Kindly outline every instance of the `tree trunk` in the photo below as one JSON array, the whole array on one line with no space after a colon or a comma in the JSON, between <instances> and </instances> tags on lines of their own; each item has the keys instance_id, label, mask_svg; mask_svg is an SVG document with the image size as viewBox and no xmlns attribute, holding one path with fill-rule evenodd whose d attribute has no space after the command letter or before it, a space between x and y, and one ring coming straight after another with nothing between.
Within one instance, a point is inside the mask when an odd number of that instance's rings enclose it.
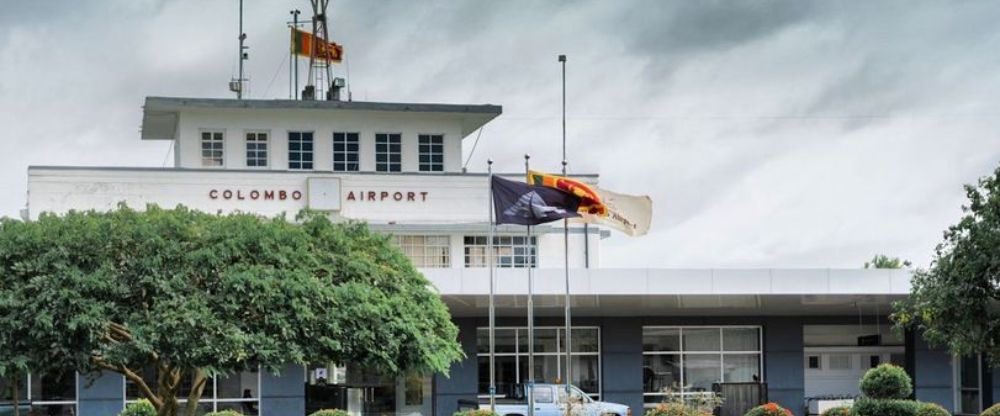
<instances>
[{"instance_id":1,"label":"tree trunk","mask_svg":"<svg viewBox=\"0 0 1000 416\"><path fill-rule=\"evenodd\" d=\"M204 372L200 369L194 369L192 375L192 388L188 398L186 409L186 416L192 416L196 414L196 411L205 386L208 380L205 376Z\"/></svg>"}]
</instances>

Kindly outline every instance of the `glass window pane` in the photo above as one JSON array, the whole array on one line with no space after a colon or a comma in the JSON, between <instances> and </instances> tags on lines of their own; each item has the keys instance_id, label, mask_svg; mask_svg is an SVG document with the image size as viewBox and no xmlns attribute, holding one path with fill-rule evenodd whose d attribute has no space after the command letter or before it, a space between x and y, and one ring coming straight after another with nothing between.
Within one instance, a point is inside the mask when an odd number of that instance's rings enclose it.
<instances>
[{"instance_id":1,"label":"glass window pane","mask_svg":"<svg viewBox=\"0 0 1000 416\"><path fill-rule=\"evenodd\" d=\"M720 332L718 328L701 328L689 329L685 328L683 331L683 337L684 351L720 351Z\"/></svg>"},{"instance_id":2,"label":"glass window pane","mask_svg":"<svg viewBox=\"0 0 1000 416\"><path fill-rule=\"evenodd\" d=\"M680 330L676 328L655 328L647 327L643 329L643 350L654 352L680 352Z\"/></svg>"},{"instance_id":3,"label":"glass window pane","mask_svg":"<svg viewBox=\"0 0 1000 416\"><path fill-rule=\"evenodd\" d=\"M680 355L666 354L662 355L645 355L643 358L643 378L644 392L650 393L659 392L669 388L679 392L681 380Z\"/></svg>"},{"instance_id":4,"label":"glass window pane","mask_svg":"<svg viewBox=\"0 0 1000 416\"><path fill-rule=\"evenodd\" d=\"M759 351L759 332L757 328L723 328L723 344L725 351Z\"/></svg>"},{"instance_id":5,"label":"glass window pane","mask_svg":"<svg viewBox=\"0 0 1000 416\"><path fill-rule=\"evenodd\" d=\"M535 328L534 340L535 342L535 353L548 352L560 352L557 348L557 330L553 328L543 329Z\"/></svg>"},{"instance_id":6,"label":"glass window pane","mask_svg":"<svg viewBox=\"0 0 1000 416\"><path fill-rule=\"evenodd\" d=\"M598 394L600 390L599 385L599 368L598 364L599 358L597 355L572 355L572 384L576 386L586 393L591 394Z\"/></svg>"},{"instance_id":7,"label":"glass window pane","mask_svg":"<svg viewBox=\"0 0 1000 416\"><path fill-rule=\"evenodd\" d=\"M721 366L720 355L716 354L685 354L683 367L684 371L684 376L685 392L700 392L711 391L712 384L720 382Z\"/></svg>"},{"instance_id":8,"label":"glass window pane","mask_svg":"<svg viewBox=\"0 0 1000 416\"><path fill-rule=\"evenodd\" d=\"M728 354L723 356L724 382L760 382L760 375L759 354Z\"/></svg>"},{"instance_id":9,"label":"glass window pane","mask_svg":"<svg viewBox=\"0 0 1000 416\"><path fill-rule=\"evenodd\" d=\"M259 397L258 386L258 372L254 371L246 371L227 376L221 376L216 380L218 391L218 398L225 399L255 399Z\"/></svg>"},{"instance_id":10,"label":"glass window pane","mask_svg":"<svg viewBox=\"0 0 1000 416\"><path fill-rule=\"evenodd\" d=\"M571 334L572 338L572 350L574 353L579 352L598 352L598 328L572 328Z\"/></svg>"},{"instance_id":11,"label":"glass window pane","mask_svg":"<svg viewBox=\"0 0 1000 416\"><path fill-rule=\"evenodd\" d=\"M508 328L497 328L494 335L495 349L495 353L514 353L516 348L515 341L515 330ZM488 354L489 350L489 335L488 328L477 328L477 351L480 353Z\"/></svg>"},{"instance_id":12,"label":"glass window pane","mask_svg":"<svg viewBox=\"0 0 1000 416\"><path fill-rule=\"evenodd\" d=\"M71 401L76 400L76 374L73 372L66 372L63 374L45 375L37 374L33 374L31 378L31 396L33 401Z\"/></svg>"}]
</instances>

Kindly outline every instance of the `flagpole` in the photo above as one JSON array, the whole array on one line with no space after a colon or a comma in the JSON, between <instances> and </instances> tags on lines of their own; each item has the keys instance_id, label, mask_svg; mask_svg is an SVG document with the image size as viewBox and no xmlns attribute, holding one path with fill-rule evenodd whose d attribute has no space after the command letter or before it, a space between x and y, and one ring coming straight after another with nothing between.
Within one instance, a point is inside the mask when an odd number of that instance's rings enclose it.
<instances>
[{"instance_id":1,"label":"flagpole","mask_svg":"<svg viewBox=\"0 0 1000 416\"><path fill-rule=\"evenodd\" d=\"M489 397L490 410L495 413L495 397L496 393L495 376L495 310L494 297L495 287L493 249L494 228L493 201L493 191L492 187L493 179L492 167L493 161L489 158L488 163L489 196L488 199L488 230L487 251L486 256L489 269L489 282L490 286L489 299L489 370L490 374Z\"/></svg>"},{"instance_id":2,"label":"flagpole","mask_svg":"<svg viewBox=\"0 0 1000 416\"><path fill-rule=\"evenodd\" d=\"M527 320L528 344L528 383L527 387L528 407L528 416L534 416L534 411L535 399L533 394L535 378L534 373L535 368L534 363L534 322L533 299L533 263L536 261L533 255L534 248L531 243L532 233L530 224L526 228L527 239L526 243L529 249L527 266L528 274ZM529 163L530 155L524 154L526 175L529 170Z\"/></svg>"},{"instance_id":3,"label":"flagpole","mask_svg":"<svg viewBox=\"0 0 1000 416\"><path fill-rule=\"evenodd\" d=\"M570 285L568 237L568 219L564 219L564 260L565 282L565 291L564 306L566 342L566 360L565 387L568 398L571 390L572 376L572 368L571 357L572 349L571 326ZM566 141L566 72L566 55L559 55L558 60L562 65L562 174L565 178L567 174ZM567 406L567 415L569 415L569 406ZM584 235L585 240L588 236Z\"/></svg>"}]
</instances>

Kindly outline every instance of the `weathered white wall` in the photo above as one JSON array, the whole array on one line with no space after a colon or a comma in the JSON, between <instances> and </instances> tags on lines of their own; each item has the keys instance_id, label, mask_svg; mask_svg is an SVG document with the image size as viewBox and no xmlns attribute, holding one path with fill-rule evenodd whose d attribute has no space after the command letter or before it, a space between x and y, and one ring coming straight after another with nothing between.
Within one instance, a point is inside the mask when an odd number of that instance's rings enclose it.
<instances>
[{"instance_id":1,"label":"weathered white wall","mask_svg":"<svg viewBox=\"0 0 1000 416\"><path fill-rule=\"evenodd\" d=\"M64 213L70 210L111 210L122 202L133 208L143 209L148 203L170 208L179 205L211 213L250 212L270 216L284 214L292 216L309 205L310 193L307 185L309 178L334 178L340 181L340 211L330 213L336 217L401 228L401 233L428 235L451 235L452 267L464 267L463 235L485 235L487 218L487 175L433 174L337 174L321 172L255 171L236 171L220 169L66 168L31 167L28 173L28 207L30 219L35 219L43 212ZM563 235L558 222L545 234L539 235L539 267L563 267ZM581 232L571 232L570 237L570 267L584 267L584 238ZM599 237L591 233L591 268L599 265ZM269 191L276 196L265 200L264 194ZM514 226L507 234L523 228ZM285 200L279 199L280 192L284 192ZM376 200L368 200L373 192Z\"/></svg>"},{"instance_id":2,"label":"weathered white wall","mask_svg":"<svg viewBox=\"0 0 1000 416\"><path fill-rule=\"evenodd\" d=\"M200 146L201 130L222 130L225 134L224 154L226 166L216 169L246 169L246 145L244 133L248 131L266 131L270 133L268 168L251 168L266 170L288 170L288 131L312 131L314 135L314 171L332 171L332 132L360 132L360 171L375 171L375 133L402 133L402 172L415 172L419 171L417 140L418 134L444 134L444 172L461 172L462 142L461 118L454 116L420 113L356 111L334 112L326 110L296 109L186 109L180 113L176 148L179 167L202 168Z\"/></svg>"}]
</instances>

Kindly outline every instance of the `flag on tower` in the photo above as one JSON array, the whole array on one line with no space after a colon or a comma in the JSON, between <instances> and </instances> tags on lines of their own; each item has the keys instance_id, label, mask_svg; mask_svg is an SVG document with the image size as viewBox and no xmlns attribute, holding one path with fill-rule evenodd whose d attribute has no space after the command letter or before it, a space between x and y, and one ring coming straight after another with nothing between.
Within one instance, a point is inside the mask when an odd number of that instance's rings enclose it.
<instances>
[{"instance_id":1,"label":"flag on tower","mask_svg":"<svg viewBox=\"0 0 1000 416\"><path fill-rule=\"evenodd\" d=\"M640 236L646 234L649 229L652 215L651 200L648 196L636 196L616 193L599 188L571 178L534 171L528 171L527 182L532 185L541 186L557 189L570 193L580 198L579 212L583 222L606 225L631 236Z\"/></svg>"},{"instance_id":2,"label":"flag on tower","mask_svg":"<svg viewBox=\"0 0 1000 416\"><path fill-rule=\"evenodd\" d=\"M303 56L309 56L315 53L315 57L319 59L324 59L338 63L342 61L343 55L343 47L333 42L329 42L310 33L292 27L292 36L291 49L293 53Z\"/></svg>"},{"instance_id":3,"label":"flag on tower","mask_svg":"<svg viewBox=\"0 0 1000 416\"><path fill-rule=\"evenodd\" d=\"M556 189L546 187L529 185L524 183L493 176L491 185L496 219L496 224L508 224L535 225L555 221L560 219L581 216L578 212L580 199L572 194Z\"/></svg>"}]
</instances>

